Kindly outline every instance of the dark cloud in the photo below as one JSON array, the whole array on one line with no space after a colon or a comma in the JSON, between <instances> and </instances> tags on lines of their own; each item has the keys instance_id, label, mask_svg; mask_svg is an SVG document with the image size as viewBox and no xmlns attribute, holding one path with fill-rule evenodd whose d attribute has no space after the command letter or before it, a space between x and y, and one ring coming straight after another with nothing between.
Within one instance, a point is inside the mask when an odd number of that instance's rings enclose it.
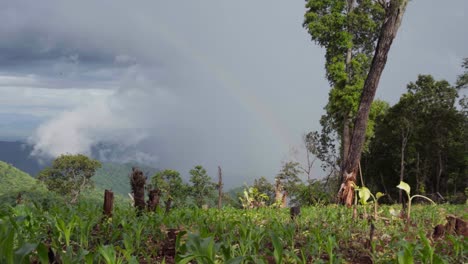
<instances>
[{"instance_id":1,"label":"dark cloud","mask_svg":"<svg viewBox=\"0 0 468 264\"><path fill-rule=\"evenodd\" d=\"M304 1L153 1L65 1L57 0L37 1L17 0L0 3L0 89L7 97L1 101L0 110L4 115L13 114L21 109L24 115L45 111L39 126L32 135L36 155L55 155L65 152L96 153L96 147L101 145L100 157L112 160L138 159L159 167L172 167L186 173L193 165L202 164L215 174L217 165L223 166L228 184L244 182L262 176L273 177L292 146L299 145L302 133L319 128L318 121L326 103L329 88L325 79L323 50L313 44L305 30L301 28L304 10ZM468 3L462 0L450 1L450 5L442 1L411 1L401 30L392 49L378 94L383 99L395 102L408 84L421 72L438 73L443 77L453 80L468 43L468 37L452 30L467 25L466 15L459 10L466 10ZM22 128L18 123L8 126Z\"/></svg>"}]
</instances>

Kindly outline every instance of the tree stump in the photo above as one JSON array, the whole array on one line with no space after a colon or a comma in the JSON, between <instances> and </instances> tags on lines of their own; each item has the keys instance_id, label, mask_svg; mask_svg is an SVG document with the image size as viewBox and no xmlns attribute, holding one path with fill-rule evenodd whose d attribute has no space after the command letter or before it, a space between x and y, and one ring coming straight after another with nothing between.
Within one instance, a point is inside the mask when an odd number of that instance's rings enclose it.
<instances>
[{"instance_id":1,"label":"tree stump","mask_svg":"<svg viewBox=\"0 0 468 264\"><path fill-rule=\"evenodd\" d=\"M130 183L134 198L134 202L135 206L139 212L140 212L145 209L146 205L145 200L145 189L146 179L144 176L142 171L136 168L132 168L132 173L130 177Z\"/></svg>"},{"instance_id":2,"label":"tree stump","mask_svg":"<svg viewBox=\"0 0 468 264\"><path fill-rule=\"evenodd\" d=\"M112 217L113 205L114 197L114 193L111 191L106 189L104 195L104 202L103 209L104 215L108 217Z\"/></svg>"},{"instance_id":3,"label":"tree stump","mask_svg":"<svg viewBox=\"0 0 468 264\"><path fill-rule=\"evenodd\" d=\"M436 239L443 237L447 234L453 234L460 235L466 237L468 237L468 223L462 219L452 215L448 215L446 218L447 222L444 227L444 225L440 224L435 227L432 236L435 240Z\"/></svg>"},{"instance_id":4,"label":"tree stump","mask_svg":"<svg viewBox=\"0 0 468 264\"><path fill-rule=\"evenodd\" d=\"M151 211L155 211L159 204L160 200L161 190L157 189L151 189L148 195L149 196L148 205L148 210Z\"/></svg>"},{"instance_id":5,"label":"tree stump","mask_svg":"<svg viewBox=\"0 0 468 264\"><path fill-rule=\"evenodd\" d=\"M290 214L291 220L293 220L298 216L300 215L300 207L298 206L293 206L295 207L291 207L290 210Z\"/></svg>"}]
</instances>

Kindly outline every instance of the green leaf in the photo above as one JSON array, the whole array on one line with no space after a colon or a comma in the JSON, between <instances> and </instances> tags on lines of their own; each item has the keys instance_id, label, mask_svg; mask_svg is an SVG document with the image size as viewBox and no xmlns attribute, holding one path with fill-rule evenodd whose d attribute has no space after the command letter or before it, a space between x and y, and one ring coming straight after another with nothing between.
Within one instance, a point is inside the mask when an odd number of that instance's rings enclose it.
<instances>
[{"instance_id":1,"label":"green leaf","mask_svg":"<svg viewBox=\"0 0 468 264\"><path fill-rule=\"evenodd\" d=\"M276 263L282 263L283 249L282 242L281 244L280 240L277 235L272 232L270 235L272 240L273 248L274 246L274 251L273 253Z\"/></svg>"},{"instance_id":2,"label":"green leaf","mask_svg":"<svg viewBox=\"0 0 468 264\"><path fill-rule=\"evenodd\" d=\"M412 254L408 251L405 249L404 251L400 251L397 255L397 259L399 264L414 264L414 260Z\"/></svg>"},{"instance_id":3,"label":"green leaf","mask_svg":"<svg viewBox=\"0 0 468 264\"><path fill-rule=\"evenodd\" d=\"M367 200L370 198L371 194L370 190L366 187L363 186L358 189L358 192L360 199L361 204L365 205L366 203L367 205Z\"/></svg>"},{"instance_id":4,"label":"green leaf","mask_svg":"<svg viewBox=\"0 0 468 264\"><path fill-rule=\"evenodd\" d=\"M385 194L381 192L377 192L376 195L376 199L380 199L381 197L385 196Z\"/></svg>"},{"instance_id":5,"label":"green leaf","mask_svg":"<svg viewBox=\"0 0 468 264\"><path fill-rule=\"evenodd\" d=\"M410 191L411 187L406 183L402 181L400 181L400 184L396 186L398 188L403 190L409 195L410 195Z\"/></svg>"},{"instance_id":6,"label":"green leaf","mask_svg":"<svg viewBox=\"0 0 468 264\"><path fill-rule=\"evenodd\" d=\"M243 259L244 261L244 256L238 256L238 257L231 259L225 262L227 264L238 264L242 263Z\"/></svg>"},{"instance_id":7,"label":"green leaf","mask_svg":"<svg viewBox=\"0 0 468 264\"><path fill-rule=\"evenodd\" d=\"M29 259L27 258L32 251L36 249L37 245L38 244L28 243L24 243L17 251L16 249L15 255L16 263L29 263Z\"/></svg>"},{"instance_id":8,"label":"green leaf","mask_svg":"<svg viewBox=\"0 0 468 264\"><path fill-rule=\"evenodd\" d=\"M37 246L37 251L39 259L42 264L48 264L49 262L48 252L48 248L43 244L45 243L42 243Z\"/></svg>"}]
</instances>

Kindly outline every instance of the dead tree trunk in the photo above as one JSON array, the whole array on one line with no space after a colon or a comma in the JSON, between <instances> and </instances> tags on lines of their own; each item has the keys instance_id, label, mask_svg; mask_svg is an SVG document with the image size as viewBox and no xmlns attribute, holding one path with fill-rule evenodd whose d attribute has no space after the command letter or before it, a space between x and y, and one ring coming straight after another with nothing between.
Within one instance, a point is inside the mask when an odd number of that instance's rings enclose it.
<instances>
[{"instance_id":1,"label":"dead tree trunk","mask_svg":"<svg viewBox=\"0 0 468 264\"><path fill-rule=\"evenodd\" d=\"M359 161L360 161L362 149L365 139L365 135L370 109L372 103L383 71L387 60L387 56L402 20L407 4L409 0L392 0L388 1L378 0L385 9L385 19L381 30L376 49L368 75L364 84L360 103L354 125L349 152L345 164L344 179L338 194L341 202L350 207L353 203L354 191Z\"/></svg>"},{"instance_id":2,"label":"dead tree trunk","mask_svg":"<svg viewBox=\"0 0 468 264\"><path fill-rule=\"evenodd\" d=\"M218 166L218 180L219 178L218 185L218 209L221 209L222 207L222 191L223 187L222 178L222 171L220 166Z\"/></svg>"},{"instance_id":3,"label":"dead tree trunk","mask_svg":"<svg viewBox=\"0 0 468 264\"><path fill-rule=\"evenodd\" d=\"M110 218L111 216L112 218L113 205L114 197L114 193L111 191L106 189L104 195L104 200L103 211L105 216Z\"/></svg>"},{"instance_id":4,"label":"dead tree trunk","mask_svg":"<svg viewBox=\"0 0 468 264\"><path fill-rule=\"evenodd\" d=\"M143 174L143 172L136 168L132 168L132 173L130 177L130 181L131 187L133 194L135 207L140 211L144 210L146 206L145 201L145 189L146 179Z\"/></svg>"},{"instance_id":5,"label":"dead tree trunk","mask_svg":"<svg viewBox=\"0 0 468 264\"><path fill-rule=\"evenodd\" d=\"M167 200L166 202L165 200L165 213L168 214L171 208L172 203L172 199L170 196Z\"/></svg>"},{"instance_id":6,"label":"dead tree trunk","mask_svg":"<svg viewBox=\"0 0 468 264\"><path fill-rule=\"evenodd\" d=\"M283 187L279 178L276 178L275 185L275 201L276 205L280 208L282 208L283 202Z\"/></svg>"},{"instance_id":7,"label":"dead tree trunk","mask_svg":"<svg viewBox=\"0 0 468 264\"><path fill-rule=\"evenodd\" d=\"M148 205L148 211L154 211L156 210L158 206L160 201L161 191L158 189L153 189L149 191L148 198L149 198L148 201L147 207Z\"/></svg>"}]
</instances>

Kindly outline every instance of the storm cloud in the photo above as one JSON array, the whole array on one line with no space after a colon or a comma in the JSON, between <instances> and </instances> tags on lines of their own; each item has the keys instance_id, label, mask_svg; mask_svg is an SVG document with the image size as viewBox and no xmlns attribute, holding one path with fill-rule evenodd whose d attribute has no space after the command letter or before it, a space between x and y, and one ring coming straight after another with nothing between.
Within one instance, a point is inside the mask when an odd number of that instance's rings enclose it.
<instances>
[{"instance_id":1,"label":"storm cloud","mask_svg":"<svg viewBox=\"0 0 468 264\"><path fill-rule=\"evenodd\" d=\"M18 116L30 126L6 123L10 132L1 136L27 135L34 146L33 156L56 156L62 153L93 153L102 159L126 161L134 160L162 168L175 168L185 174L193 165L202 164L214 175L218 164L224 168L227 184L238 184L262 176L273 177L289 154L290 148L300 145L302 133L319 129L318 121L326 103L328 88L323 67L323 50L313 44L302 26L305 1L188 1L184 2L170 1L31 1L19 0L0 4L0 90L5 96L0 101L0 117L7 119ZM456 0L449 6L438 1L412 1L391 53L378 96L394 103L410 81L414 80L418 73L429 73L453 81L459 71L461 59L465 56L468 37L451 32L453 28L468 24L466 17L461 11L468 7L466 1Z\"/></svg>"}]
</instances>

